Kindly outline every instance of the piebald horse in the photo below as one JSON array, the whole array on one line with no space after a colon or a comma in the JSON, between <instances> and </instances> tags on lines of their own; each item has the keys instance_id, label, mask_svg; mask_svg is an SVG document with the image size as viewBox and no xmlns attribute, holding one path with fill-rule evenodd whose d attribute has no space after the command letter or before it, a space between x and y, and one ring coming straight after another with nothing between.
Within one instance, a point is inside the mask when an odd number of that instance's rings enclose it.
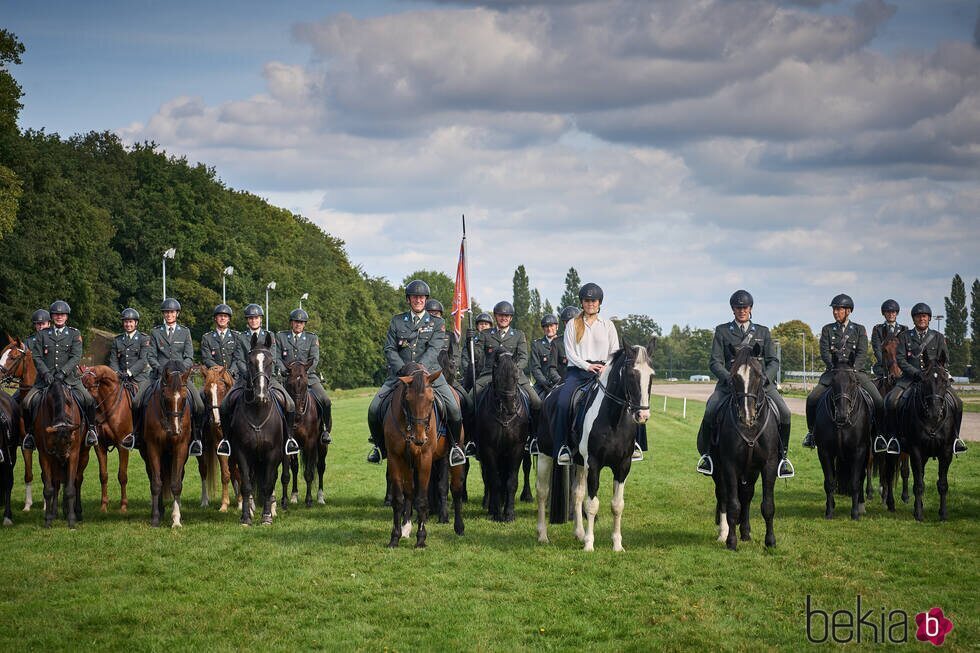
<instances>
[{"instance_id":1,"label":"piebald horse","mask_svg":"<svg viewBox=\"0 0 980 653\"><path fill-rule=\"evenodd\" d=\"M614 353L599 376L597 393L587 400L581 438L573 457L577 467L574 495L575 536L583 542L585 552L594 550L594 525L599 506L598 491L601 468L608 467L613 472L612 523L613 551L623 551L621 525L625 504L624 495L625 483L630 471L638 424L645 424L650 416L649 401L654 372L651 362L656 339L651 339L647 346L629 345ZM553 458L540 452L537 473L538 542L548 543L546 513L551 489ZM542 412L542 426L538 429L539 451L552 451L552 436L548 425L559 393L552 392L547 397ZM588 522L583 526L583 504Z\"/></svg>"}]
</instances>

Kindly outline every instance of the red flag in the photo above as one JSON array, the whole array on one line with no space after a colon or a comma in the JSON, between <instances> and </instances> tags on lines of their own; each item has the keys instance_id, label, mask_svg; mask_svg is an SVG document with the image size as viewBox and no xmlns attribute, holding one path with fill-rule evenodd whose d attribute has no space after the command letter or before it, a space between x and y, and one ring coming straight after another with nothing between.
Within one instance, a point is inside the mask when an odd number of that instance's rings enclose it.
<instances>
[{"instance_id":1,"label":"red flag","mask_svg":"<svg viewBox=\"0 0 980 653\"><path fill-rule=\"evenodd\" d=\"M460 251L456 274L455 287L451 313L453 318L453 328L458 340L461 336L462 332L462 322L464 314L469 310L469 302L465 268L465 243L461 243Z\"/></svg>"}]
</instances>

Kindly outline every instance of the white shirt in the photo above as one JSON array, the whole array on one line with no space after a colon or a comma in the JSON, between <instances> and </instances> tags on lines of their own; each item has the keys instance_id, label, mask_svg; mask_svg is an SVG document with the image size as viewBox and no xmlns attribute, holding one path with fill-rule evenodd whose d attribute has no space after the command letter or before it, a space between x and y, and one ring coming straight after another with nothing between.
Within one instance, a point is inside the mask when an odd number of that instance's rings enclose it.
<instances>
[{"instance_id":1,"label":"white shirt","mask_svg":"<svg viewBox=\"0 0 980 653\"><path fill-rule=\"evenodd\" d=\"M588 321L585 322L585 332L580 342L576 342L575 329L575 320L568 321L564 334L564 341L566 353L569 364L587 371L591 364L586 361L608 361L612 354L620 348L618 334L613 323L598 316L593 324L589 325Z\"/></svg>"}]
</instances>

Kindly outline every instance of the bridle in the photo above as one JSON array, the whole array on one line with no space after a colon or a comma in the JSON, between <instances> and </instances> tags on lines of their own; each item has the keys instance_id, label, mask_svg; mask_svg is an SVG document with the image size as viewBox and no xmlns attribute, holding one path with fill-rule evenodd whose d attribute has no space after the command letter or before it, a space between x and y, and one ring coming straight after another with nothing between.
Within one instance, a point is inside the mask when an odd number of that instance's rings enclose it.
<instances>
[{"instance_id":1,"label":"bridle","mask_svg":"<svg viewBox=\"0 0 980 653\"><path fill-rule=\"evenodd\" d=\"M831 393L829 410L836 426L841 429L852 424L851 420L854 409L857 404L857 400L854 393L841 391ZM853 370L843 370L837 369L834 373L843 371L848 373L849 377L853 377L857 373ZM839 403L843 403L844 409L843 415L839 412L838 407Z\"/></svg>"},{"instance_id":2,"label":"bridle","mask_svg":"<svg viewBox=\"0 0 980 653\"><path fill-rule=\"evenodd\" d=\"M748 447L747 457L751 457L751 452L764 432L772 413L768 408L768 402L765 393L765 385L761 380L757 392L753 393L742 391L736 391L734 387L735 374L728 379L731 390L729 402L729 409L733 417L735 431ZM751 416L746 415L744 420L738 407L744 400L751 398L754 402L755 406ZM751 417L751 424L746 424L748 417Z\"/></svg>"},{"instance_id":3,"label":"bridle","mask_svg":"<svg viewBox=\"0 0 980 653\"><path fill-rule=\"evenodd\" d=\"M427 435L424 435L420 438L415 435L415 427L422 426L424 433L428 433L433 415L435 410L433 401L427 414L423 417L418 417L413 414L410 406L407 400L407 392L403 389L401 400L402 415L405 422L403 433L406 440L419 447L424 446L428 441ZM412 375L424 374L424 370L419 370Z\"/></svg>"},{"instance_id":4,"label":"bridle","mask_svg":"<svg viewBox=\"0 0 980 653\"><path fill-rule=\"evenodd\" d=\"M114 395L112 395L113 400L107 409L103 406L109 398L107 397L99 401L96 405L96 414L102 413L102 423L106 422L110 414L114 412L122 399L125 389L125 384L121 381L117 381L117 389ZM98 389L104 385L110 385L110 381L105 381L99 377L93 369L89 368L82 373L82 378L89 376L93 377L95 381L92 387L93 391ZM91 393L95 396L95 392Z\"/></svg>"},{"instance_id":5,"label":"bridle","mask_svg":"<svg viewBox=\"0 0 980 653\"><path fill-rule=\"evenodd\" d=\"M643 410L649 411L650 407L648 403L644 405L630 396L629 387L625 380L625 374L628 367L631 371L634 366L623 363L618 366L618 376L619 384L623 389L623 397L619 397L611 393L605 385L597 378L596 382L598 386L603 392L605 397L617 404L623 407L624 411L629 411L637 423L639 414Z\"/></svg>"},{"instance_id":6,"label":"bridle","mask_svg":"<svg viewBox=\"0 0 980 653\"><path fill-rule=\"evenodd\" d=\"M0 364L0 384L6 385L10 385L10 381L16 380L21 388L24 388L23 377L26 371L27 353L28 348L25 344L20 347L14 346L12 351L16 351L21 355L14 358L14 365L9 369Z\"/></svg>"},{"instance_id":7,"label":"bridle","mask_svg":"<svg viewBox=\"0 0 980 653\"><path fill-rule=\"evenodd\" d=\"M521 413L519 404L516 399L519 394L519 387L512 390L504 390L500 388L494 383L494 393L498 398L502 397L505 401L497 401L495 415L495 419L500 426L507 427L514 422ZM512 353L504 351L497 354L498 360L503 357L512 357Z\"/></svg>"},{"instance_id":8,"label":"bridle","mask_svg":"<svg viewBox=\"0 0 980 653\"><path fill-rule=\"evenodd\" d=\"M921 414L928 424L925 429L925 435L931 439L937 437L939 429L943 426L946 421L949 402L947 395L947 388L942 388L942 394L934 392L928 395L922 392L922 382L920 382L917 387L916 393L918 397L922 412ZM937 416L933 419L928 413L930 406L937 410ZM931 373L936 374L946 374L946 370L940 367L937 371L932 369Z\"/></svg>"},{"instance_id":9,"label":"bridle","mask_svg":"<svg viewBox=\"0 0 980 653\"><path fill-rule=\"evenodd\" d=\"M181 397L182 403L181 407L177 410L168 410L165 406L165 393L168 389L175 391L180 397L180 386L173 390L169 384L159 383L160 388L158 405L161 415L165 433L172 436L180 436L179 420L187 412L188 406L188 397L185 395ZM174 420L175 428L171 428L171 424L170 420Z\"/></svg>"}]
</instances>

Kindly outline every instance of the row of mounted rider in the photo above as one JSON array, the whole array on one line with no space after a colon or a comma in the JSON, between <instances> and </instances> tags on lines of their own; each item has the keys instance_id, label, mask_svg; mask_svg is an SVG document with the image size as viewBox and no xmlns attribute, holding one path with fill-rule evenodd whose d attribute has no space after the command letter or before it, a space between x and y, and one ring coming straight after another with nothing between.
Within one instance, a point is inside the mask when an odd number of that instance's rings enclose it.
<instances>
[{"instance_id":1,"label":"row of mounted rider","mask_svg":"<svg viewBox=\"0 0 980 653\"><path fill-rule=\"evenodd\" d=\"M199 347L204 368L223 367L236 383L224 399L220 409L227 412L237 401L247 374L246 357L251 350L268 339L275 370L269 379L288 432L285 448L288 456L299 452L299 446L291 432L295 417L295 402L279 380L291 363L298 362L306 366L309 390L318 405L321 440L325 444L332 442L329 431L331 403L315 370L319 361L319 340L316 334L304 330L310 316L301 308L290 313L290 328L273 335L262 327L263 309L254 303L244 307L247 329L241 332L228 328L234 311L226 304L219 304L213 311L214 329L204 334ZM183 373L195 369L193 341L189 330L177 322L181 307L177 300L168 297L161 305L163 323L146 333L138 331L139 313L133 308L125 308L120 316L123 331L112 342L108 363L132 395L134 429L119 444L130 451L138 446L147 397L161 378L161 372L169 362L176 362ZM70 386L76 399L85 411L88 426L86 444L93 447L97 443L95 403L82 382L78 367L82 353L82 337L78 330L67 325L71 306L58 299L47 311L40 309L31 317L36 332L23 341L32 353L40 377L21 402L27 418L25 424L30 425L43 391L56 379ZM199 391L188 374L186 386L192 405L192 438L189 455L203 455L202 432L209 414ZM32 428L28 426L23 445L27 450L35 447ZM217 455L231 455L230 443L225 439L218 444Z\"/></svg>"},{"instance_id":2,"label":"row of mounted rider","mask_svg":"<svg viewBox=\"0 0 980 653\"><path fill-rule=\"evenodd\" d=\"M538 453L538 491L539 539L547 542L547 528L543 520L551 489L553 462L564 466L575 462L579 471L575 487L576 533L589 551L593 546L599 470L610 466L614 473L613 548L622 550L620 523L623 506L623 487L632 462L642 458L640 434L650 414L649 399L653 378L651 359L654 341L645 346L621 343L613 321L598 316L604 292L594 283L586 283L579 291L581 310L567 309L563 337L557 338L558 318L552 315L541 321L546 335L536 343L538 388L531 388L526 372L528 349L524 335L511 326L515 308L507 301L495 305L492 325L489 315L478 317L479 331L467 331L461 348L446 332L439 305L430 301L428 284L416 279L404 288L409 310L391 317L384 350L389 376L369 406L368 419L373 445L369 463L387 457L393 521L389 547L411 532L413 510L418 519L416 547L425 546L425 526L430 504L441 499L429 493L445 463L453 493L456 533L463 534L460 504L467 449L478 454L487 494L486 504L494 520L513 521L518 471L529 450ZM462 380L453 374L460 357L471 360Z\"/></svg>"}]
</instances>

